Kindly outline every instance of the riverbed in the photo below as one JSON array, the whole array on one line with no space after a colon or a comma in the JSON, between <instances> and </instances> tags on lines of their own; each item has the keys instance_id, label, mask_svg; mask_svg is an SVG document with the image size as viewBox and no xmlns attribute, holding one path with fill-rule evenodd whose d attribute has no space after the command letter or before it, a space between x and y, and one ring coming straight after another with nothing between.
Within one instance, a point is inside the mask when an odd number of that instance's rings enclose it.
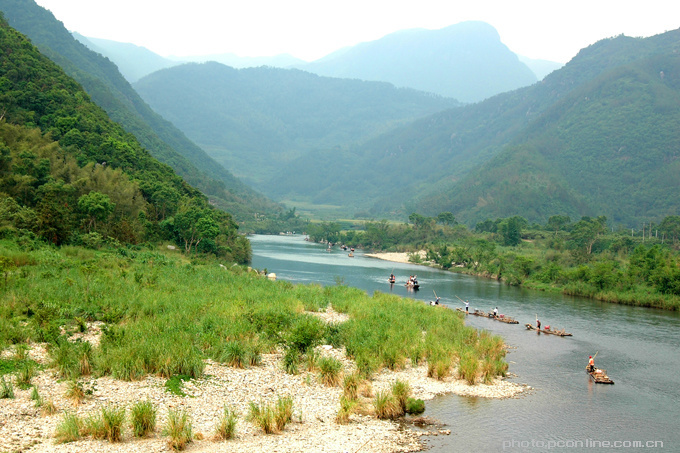
<instances>
[{"instance_id":1,"label":"riverbed","mask_svg":"<svg viewBox=\"0 0 680 453\"><path fill-rule=\"evenodd\" d=\"M360 288L371 294L376 291L389 292L427 302L439 296L442 304L450 308L463 307L461 300L470 300L470 309L491 310L497 306L500 312L521 321L518 325L505 324L488 319L468 316L467 324L502 336L510 348L507 358L514 381L531 386L535 390L520 398L502 400L444 395L428 402L425 415L438 419L451 430L451 435L434 437L428 441L433 452L504 451L544 451L549 450L588 451L613 448L680 451L680 436L675 428L680 414L680 314L652 309L624 306L507 286L493 280L453 273L417 265L385 261L367 257L359 250L352 257L337 247L328 252L324 246L305 241L302 236L253 236L251 240L253 251L253 267L276 273L279 279L302 283L344 284ZM593 384L585 372L588 356L596 354L596 366L606 369L615 385ZM572 333L573 337L558 337L527 331L523 323L533 323L538 316L542 323ZM404 284L409 275L418 275L420 291L409 291ZM387 280L390 273L397 275L397 283L390 285Z\"/></svg>"}]
</instances>

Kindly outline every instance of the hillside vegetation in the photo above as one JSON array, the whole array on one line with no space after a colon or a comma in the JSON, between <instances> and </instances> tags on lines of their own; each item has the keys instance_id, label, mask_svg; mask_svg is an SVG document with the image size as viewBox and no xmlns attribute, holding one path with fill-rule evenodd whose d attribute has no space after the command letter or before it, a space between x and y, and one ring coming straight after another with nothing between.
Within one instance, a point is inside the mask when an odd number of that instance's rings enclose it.
<instances>
[{"instance_id":1,"label":"hillside vegetation","mask_svg":"<svg viewBox=\"0 0 680 453\"><path fill-rule=\"evenodd\" d=\"M213 203L234 214L241 220L250 219L255 212L279 213L280 208L251 189L236 178L224 167L218 164L179 130L151 109L138 95L110 60L90 50L75 39L51 13L38 5L32 0L0 0L0 9L12 26L29 37L42 52L82 85L93 101L105 110L112 119L122 125L125 130L135 135L137 139L154 157L167 164L192 185L212 198Z\"/></svg>"},{"instance_id":2,"label":"hillside vegetation","mask_svg":"<svg viewBox=\"0 0 680 453\"><path fill-rule=\"evenodd\" d=\"M235 174L270 196L280 196L281 192L270 180L288 162L296 158L310 159L321 149L337 150L349 143L360 142L414 118L457 105L456 101L408 89L397 89L386 83L320 77L303 71L263 67L238 70L212 62L203 64L188 64L158 71L138 81L134 86L146 101L210 153L217 161L233 170ZM303 168L299 168L287 177L297 179ZM333 158L325 164L334 165L340 160ZM305 177L315 178L320 175L305 173Z\"/></svg>"},{"instance_id":3,"label":"hillside vegetation","mask_svg":"<svg viewBox=\"0 0 680 453\"><path fill-rule=\"evenodd\" d=\"M0 18L0 48L4 49L0 63L0 146L1 166L0 179L1 221L6 234L30 238L36 236L56 244L81 243L96 247L106 243L112 244L164 240L174 241L188 252L198 249L238 262L249 261L250 249L248 241L236 234L237 227L229 214L213 209L202 194L190 186L168 166L157 161L131 135L109 119L105 112L91 101L87 93L55 64L40 53L29 41Z\"/></svg>"}]
</instances>

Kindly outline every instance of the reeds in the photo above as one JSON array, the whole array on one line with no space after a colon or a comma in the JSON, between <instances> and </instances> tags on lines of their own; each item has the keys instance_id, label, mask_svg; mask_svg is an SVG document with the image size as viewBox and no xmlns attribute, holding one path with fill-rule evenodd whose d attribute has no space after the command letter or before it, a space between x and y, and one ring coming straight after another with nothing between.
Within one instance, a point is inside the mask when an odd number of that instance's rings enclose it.
<instances>
[{"instance_id":1,"label":"reeds","mask_svg":"<svg viewBox=\"0 0 680 453\"><path fill-rule=\"evenodd\" d=\"M73 412L65 411L62 420L57 424L55 432L56 443L64 443L73 442L79 440L81 437L80 431L82 426L82 422L78 416Z\"/></svg>"}]
</instances>

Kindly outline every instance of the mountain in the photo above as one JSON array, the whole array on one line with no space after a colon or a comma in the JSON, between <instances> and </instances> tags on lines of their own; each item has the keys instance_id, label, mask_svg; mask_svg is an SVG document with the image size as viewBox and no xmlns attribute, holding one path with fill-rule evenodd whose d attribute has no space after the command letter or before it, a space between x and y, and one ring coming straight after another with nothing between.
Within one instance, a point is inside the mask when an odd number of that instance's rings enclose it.
<instances>
[{"instance_id":1,"label":"mountain","mask_svg":"<svg viewBox=\"0 0 680 453\"><path fill-rule=\"evenodd\" d=\"M130 134L107 116L106 112L94 103L79 84L45 56L23 35L11 27L0 13L0 87L0 219L3 235L21 238L22 247L29 247L37 237L56 244L82 244L96 248L106 243L123 254L128 253L122 245L153 241L173 241L191 251L196 249L239 262L247 262L250 256L249 242L236 234L236 225L229 214L214 209L200 192L190 186L167 165L159 162Z\"/></svg>"},{"instance_id":2,"label":"mountain","mask_svg":"<svg viewBox=\"0 0 680 453\"><path fill-rule=\"evenodd\" d=\"M520 215L532 221L545 221L549 215L564 213L576 218L583 215L604 215L618 223L632 225L659 219L680 209L676 192L680 183L677 152L680 148L679 85L680 31L674 31L645 39L622 36L601 41L583 50L570 62L532 86L495 96L481 103L439 113L383 135L353 150L352 158L357 170L351 176L357 180L371 176L369 191L362 197L375 200L372 213L388 212L401 204L402 213L418 211L430 215L450 211L461 221L472 224L484 219ZM306 186L303 191L316 194L316 203L328 202L332 198L320 196L329 186L335 194L354 190L354 181L343 181L326 179L324 186ZM411 202L397 204L381 194L412 193ZM307 163L308 168L324 169L326 156L318 155L318 161ZM369 164L381 172L361 171Z\"/></svg>"},{"instance_id":3,"label":"mountain","mask_svg":"<svg viewBox=\"0 0 680 453\"><path fill-rule=\"evenodd\" d=\"M242 57L232 53L223 53L219 54L198 55L184 56L170 56L169 59L180 62L186 62L203 63L212 61L236 68L245 68L265 66L281 68L287 68L296 65L304 64L305 61L292 56L288 54L281 54L272 56L250 57Z\"/></svg>"},{"instance_id":4,"label":"mountain","mask_svg":"<svg viewBox=\"0 0 680 453\"><path fill-rule=\"evenodd\" d=\"M547 75L563 66L564 64L548 60L537 59L533 59L519 55L518 56L519 60L527 66L536 76L538 80L541 80Z\"/></svg>"},{"instance_id":5,"label":"mountain","mask_svg":"<svg viewBox=\"0 0 680 453\"><path fill-rule=\"evenodd\" d=\"M112 119L118 122L129 132L135 135L142 145L149 150L154 157L169 165L190 183L211 197L216 205L231 212L240 219L249 218L256 212L275 211L277 207L237 179L226 169L218 164L179 130L151 109L138 95L110 60L88 49L76 40L50 12L39 6L32 0L0 0L0 8L10 25L25 34L40 48L41 52L59 65L83 86L95 103L104 108Z\"/></svg>"},{"instance_id":6,"label":"mountain","mask_svg":"<svg viewBox=\"0 0 680 453\"><path fill-rule=\"evenodd\" d=\"M307 154L313 154L322 149L332 150L326 165L332 165L340 160L334 155L340 147L364 141L400 124L460 104L453 100L409 89L398 89L387 83L322 77L303 71L267 67L238 69L211 62L203 64L187 64L158 71L138 81L134 87L150 105L205 149L221 164L230 168L238 176L271 197L281 195L277 187L268 182L287 162ZM287 177L297 178L301 168L292 168Z\"/></svg>"},{"instance_id":7,"label":"mountain","mask_svg":"<svg viewBox=\"0 0 680 453\"><path fill-rule=\"evenodd\" d=\"M461 23L437 30L414 29L395 32L375 41L362 43L333 53L319 60L295 67L324 76L389 82L398 87L408 87L457 99L463 102L477 102L496 94L532 84L538 80L533 72L512 52L502 43L496 29L483 22L470 21Z\"/></svg>"},{"instance_id":8,"label":"mountain","mask_svg":"<svg viewBox=\"0 0 680 453\"><path fill-rule=\"evenodd\" d=\"M631 227L672 215L680 211L680 125L680 29L645 39L622 37L600 42L583 50L565 68L546 77L545 84L556 90L564 86L563 94L531 116L531 120L490 160L441 192L422 197L420 206L430 212L451 211L468 223L490 218L519 214L532 221L544 220L552 214L563 213L572 217L604 215L613 222ZM522 94L528 99L539 100L545 87L536 87ZM589 77L579 83L572 75L588 73ZM528 114L531 107L524 103Z\"/></svg>"},{"instance_id":9,"label":"mountain","mask_svg":"<svg viewBox=\"0 0 680 453\"><path fill-rule=\"evenodd\" d=\"M128 43L122 43L110 40L89 37L85 37L76 32L72 32L73 37L91 50L102 55L112 61L118 68L120 72L128 82L132 83L146 75L161 69L177 65L183 62L165 58L143 47Z\"/></svg>"}]
</instances>

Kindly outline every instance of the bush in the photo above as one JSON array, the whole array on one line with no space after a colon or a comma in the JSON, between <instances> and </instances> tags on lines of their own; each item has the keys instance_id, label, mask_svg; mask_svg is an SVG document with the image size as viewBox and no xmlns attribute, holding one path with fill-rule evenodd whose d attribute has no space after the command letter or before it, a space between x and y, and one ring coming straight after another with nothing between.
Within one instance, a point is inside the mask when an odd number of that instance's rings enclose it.
<instances>
[{"instance_id":1,"label":"bush","mask_svg":"<svg viewBox=\"0 0 680 453\"><path fill-rule=\"evenodd\" d=\"M168 414L168 419L163 434L169 437L168 443L169 447L176 451L182 450L186 447L188 443L192 442L193 435L192 430L192 424L186 411L169 409Z\"/></svg>"},{"instance_id":2,"label":"bush","mask_svg":"<svg viewBox=\"0 0 680 453\"><path fill-rule=\"evenodd\" d=\"M407 414L416 415L423 413L425 409L425 405L422 399L416 399L409 397L406 402L406 406L405 411Z\"/></svg>"},{"instance_id":3,"label":"bush","mask_svg":"<svg viewBox=\"0 0 680 453\"><path fill-rule=\"evenodd\" d=\"M289 348L294 349L303 354L320 343L326 332L326 326L324 322L313 316L306 315L299 317L287 336L286 340L286 344Z\"/></svg>"},{"instance_id":4,"label":"bush","mask_svg":"<svg viewBox=\"0 0 680 453\"><path fill-rule=\"evenodd\" d=\"M236 425L238 417L237 413L232 409L225 405L223 413L219 420L215 430L215 437L220 440L228 440L234 438L236 433Z\"/></svg>"},{"instance_id":5,"label":"bush","mask_svg":"<svg viewBox=\"0 0 680 453\"><path fill-rule=\"evenodd\" d=\"M143 437L154 432L156 426L157 410L151 401L138 401L131 409L131 425L134 437Z\"/></svg>"}]
</instances>

